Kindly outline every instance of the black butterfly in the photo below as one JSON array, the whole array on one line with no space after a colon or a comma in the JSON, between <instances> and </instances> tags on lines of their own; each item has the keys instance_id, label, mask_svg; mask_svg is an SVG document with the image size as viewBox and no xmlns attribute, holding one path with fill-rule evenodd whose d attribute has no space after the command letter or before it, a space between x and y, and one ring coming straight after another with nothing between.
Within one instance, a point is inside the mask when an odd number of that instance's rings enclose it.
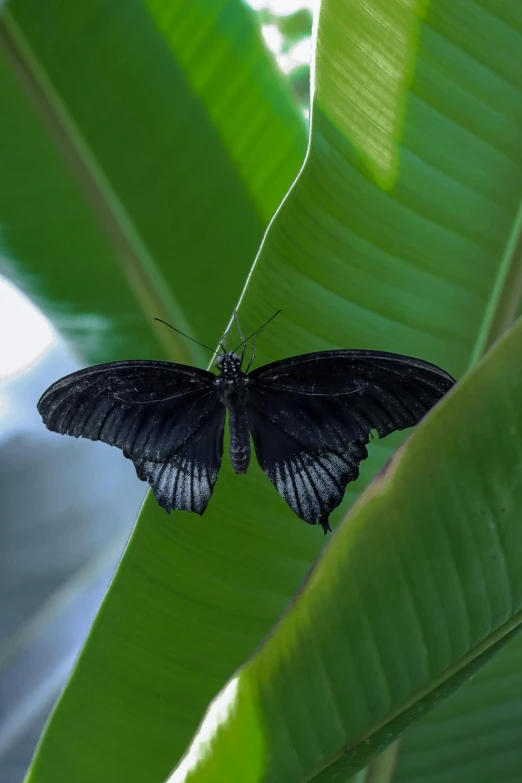
<instances>
[{"instance_id":1,"label":"black butterfly","mask_svg":"<svg viewBox=\"0 0 522 783\"><path fill-rule=\"evenodd\" d=\"M381 437L416 424L456 381L441 368L422 360L391 353L368 350L333 350L295 356L249 371L255 352L244 372L242 365L247 340L243 340L243 353L227 352L222 341L216 365L219 374L185 365L162 361L136 360L112 362L80 370L54 383L42 396L37 407L48 429L59 433L102 441L118 448L134 463L138 477L149 483L160 506L169 512L174 509L203 514L210 500L221 464L226 410L229 415L230 457L235 473L246 473L250 458L250 438L251 434L258 462L287 504L304 522L321 525L325 533L329 530L329 514L341 503L347 484L358 478L360 462L368 457L366 446L374 429Z\"/></svg>"}]
</instances>

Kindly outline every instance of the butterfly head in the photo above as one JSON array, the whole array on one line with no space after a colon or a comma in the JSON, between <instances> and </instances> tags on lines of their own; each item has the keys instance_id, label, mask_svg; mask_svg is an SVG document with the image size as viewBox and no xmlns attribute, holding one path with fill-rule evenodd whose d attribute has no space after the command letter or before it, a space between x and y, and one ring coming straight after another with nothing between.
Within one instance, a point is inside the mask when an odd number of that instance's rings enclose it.
<instances>
[{"instance_id":1,"label":"butterfly head","mask_svg":"<svg viewBox=\"0 0 522 783\"><path fill-rule=\"evenodd\" d=\"M219 355L216 362L218 370L226 381L234 382L241 376L241 371L242 357L234 352L230 352Z\"/></svg>"}]
</instances>

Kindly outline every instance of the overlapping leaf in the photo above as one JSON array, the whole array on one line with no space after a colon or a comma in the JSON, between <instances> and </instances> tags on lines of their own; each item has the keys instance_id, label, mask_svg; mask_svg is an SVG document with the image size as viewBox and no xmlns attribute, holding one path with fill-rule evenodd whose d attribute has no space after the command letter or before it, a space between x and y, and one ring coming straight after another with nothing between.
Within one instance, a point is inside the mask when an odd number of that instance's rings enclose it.
<instances>
[{"instance_id":1,"label":"overlapping leaf","mask_svg":"<svg viewBox=\"0 0 522 783\"><path fill-rule=\"evenodd\" d=\"M210 783L239 779L244 783L346 780L386 746L416 718L458 687L522 628L522 524L522 409L518 403L522 392L522 325L521 321L489 356L436 407L358 500L312 570L305 585L261 649L232 680L212 706L189 753L168 783Z\"/></svg>"}]
</instances>

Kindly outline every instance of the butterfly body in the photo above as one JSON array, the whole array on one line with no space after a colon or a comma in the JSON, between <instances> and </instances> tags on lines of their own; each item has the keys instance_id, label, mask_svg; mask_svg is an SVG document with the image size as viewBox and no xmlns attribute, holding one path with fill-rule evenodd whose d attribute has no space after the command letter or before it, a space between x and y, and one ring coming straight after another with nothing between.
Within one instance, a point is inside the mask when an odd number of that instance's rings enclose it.
<instances>
[{"instance_id":1,"label":"butterfly body","mask_svg":"<svg viewBox=\"0 0 522 783\"><path fill-rule=\"evenodd\" d=\"M379 351L348 349L305 354L267 364L250 371L242 371L242 355L225 351L216 359L217 374L191 366L159 361L129 360L99 365L81 370L57 381L42 396L37 406L48 429L59 433L101 441L117 447L133 462L138 478L149 483L160 506L169 512L175 509L204 513L213 492L222 461L225 418L228 411L231 463L236 473L246 473L249 464L252 439L258 463L282 497L298 517L311 524L320 524L326 534L329 529L329 514L341 503L347 485L358 478L360 462L367 458L367 445L374 429L381 438L392 432L414 426L456 382L441 368L417 358Z\"/></svg>"},{"instance_id":2,"label":"butterfly body","mask_svg":"<svg viewBox=\"0 0 522 783\"><path fill-rule=\"evenodd\" d=\"M248 375L240 369L242 360L240 356L231 352L217 358L217 366L220 373L215 382L219 390L220 399L227 409L229 416L228 420L230 439L229 453L232 466L237 475L246 473L250 460L251 453L250 444L250 434L247 414L248 392Z\"/></svg>"}]
</instances>

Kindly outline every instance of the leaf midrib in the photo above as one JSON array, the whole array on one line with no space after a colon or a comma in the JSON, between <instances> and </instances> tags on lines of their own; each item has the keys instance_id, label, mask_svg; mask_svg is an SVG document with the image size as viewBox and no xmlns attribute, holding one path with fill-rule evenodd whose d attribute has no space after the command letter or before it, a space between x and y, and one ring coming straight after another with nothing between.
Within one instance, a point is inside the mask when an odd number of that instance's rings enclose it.
<instances>
[{"instance_id":1,"label":"leaf midrib","mask_svg":"<svg viewBox=\"0 0 522 783\"><path fill-rule=\"evenodd\" d=\"M175 333L155 326L154 318L158 317L170 322L174 321L179 328L190 333L190 326L132 219L47 75L45 70L8 9L4 7L0 12L0 50L32 106L44 125L83 194L103 232L108 239L124 275L145 317L151 323L167 357L188 363L199 360L198 351Z\"/></svg>"},{"instance_id":2,"label":"leaf midrib","mask_svg":"<svg viewBox=\"0 0 522 783\"><path fill-rule=\"evenodd\" d=\"M337 761L343 759L349 751L357 747L366 740L376 734L426 699L459 674L464 674L466 669L471 667L475 661L486 654L492 648L498 645L508 636L522 629L522 609L521 609L494 632L472 648L457 662L445 670L434 680L413 694L395 710L387 715L382 721L378 722L366 733L358 737L352 742L344 746L339 752L313 771L311 775L305 779L302 783L313 783L321 780L320 775L331 768Z\"/></svg>"}]
</instances>

